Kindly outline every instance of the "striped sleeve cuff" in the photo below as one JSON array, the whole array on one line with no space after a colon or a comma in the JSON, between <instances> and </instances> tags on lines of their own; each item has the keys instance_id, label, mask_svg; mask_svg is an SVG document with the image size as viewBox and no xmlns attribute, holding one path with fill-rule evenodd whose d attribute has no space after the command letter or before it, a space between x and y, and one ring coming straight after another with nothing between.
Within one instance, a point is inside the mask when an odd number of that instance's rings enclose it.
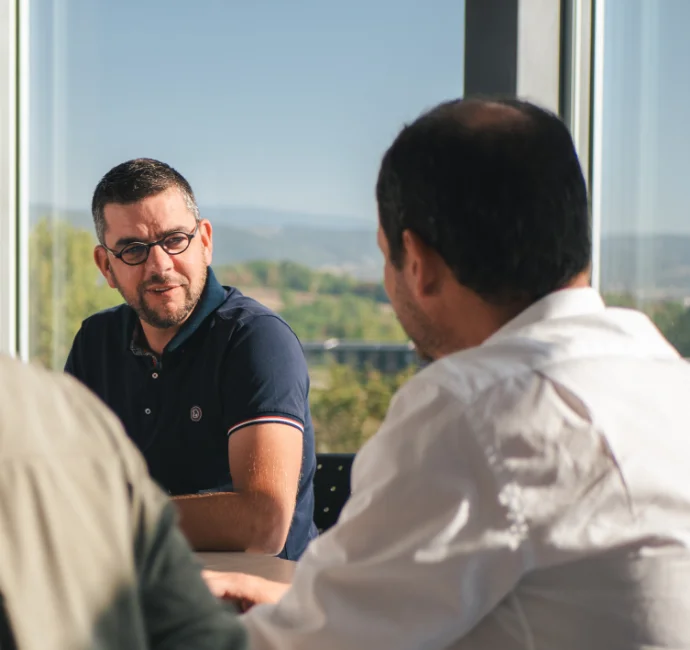
<instances>
[{"instance_id":1,"label":"striped sleeve cuff","mask_svg":"<svg viewBox=\"0 0 690 650\"><path fill-rule=\"evenodd\" d=\"M269 423L282 424L296 428L303 433L304 431L304 425L298 420L283 416L270 416L266 415L253 418L234 425L228 430L227 435L229 436L237 430L250 426Z\"/></svg>"}]
</instances>

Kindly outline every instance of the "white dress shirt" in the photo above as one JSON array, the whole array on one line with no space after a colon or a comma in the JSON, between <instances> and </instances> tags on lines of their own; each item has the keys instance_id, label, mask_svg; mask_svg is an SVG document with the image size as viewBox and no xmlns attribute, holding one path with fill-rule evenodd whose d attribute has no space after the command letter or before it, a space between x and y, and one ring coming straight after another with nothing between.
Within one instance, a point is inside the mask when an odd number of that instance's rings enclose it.
<instances>
[{"instance_id":1,"label":"white dress shirt","mask_svg":"<svg viewBox=\"0 0 690 650\"><path fill-rule=\"evenodd\" d=\"M595 290L586 288L559 291L531 306L482 345L444 358L423 369L396 394L380 431L360 450L353 468L353 491L337 525L311 544L298 566L292 587L277 605L257 606L244 617L254 649L399 650L471 649L476 650L624 650L690 647L690 368L645 316L635 311L606 307Z\"/></svg>"}]
</instances>

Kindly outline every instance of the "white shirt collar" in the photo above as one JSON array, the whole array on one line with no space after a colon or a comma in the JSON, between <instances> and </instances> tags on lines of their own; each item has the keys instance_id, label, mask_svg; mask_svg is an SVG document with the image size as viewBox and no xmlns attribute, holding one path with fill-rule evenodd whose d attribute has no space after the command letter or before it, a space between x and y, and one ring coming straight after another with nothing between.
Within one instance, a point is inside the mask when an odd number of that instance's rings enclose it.
<instances>
[{"instance_id":1,"label":"white shirt collar","mask_svg":"<svg viewBox=\"0 0 690 650\"><path fill-rule=\"evenodd\" d=\"M484 342L483 346L513 334L520 329L548 320L593 314L605 311L606 307L599 293L591 287L580 287L560 290L553 292L531 305L502 327Z\"/></svg>"}]
</instances>

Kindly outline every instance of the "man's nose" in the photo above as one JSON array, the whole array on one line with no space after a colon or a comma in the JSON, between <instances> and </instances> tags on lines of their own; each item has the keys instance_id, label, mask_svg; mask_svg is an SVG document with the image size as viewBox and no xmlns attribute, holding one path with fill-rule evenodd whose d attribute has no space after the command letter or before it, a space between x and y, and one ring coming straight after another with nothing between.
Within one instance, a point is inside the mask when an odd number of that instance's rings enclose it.
<instances>
[{"instance_id":1,"label":"man's nose","mask_svg":"<svg viewBox=\"0 0 690 650\"><path fill-rule=\"evenodd\" d=\"M146 264L149 270L159 274L162 272L172 269L173 265L172 258L161 246L158 245L151 247Z\"/></svg>"}]
</instances>

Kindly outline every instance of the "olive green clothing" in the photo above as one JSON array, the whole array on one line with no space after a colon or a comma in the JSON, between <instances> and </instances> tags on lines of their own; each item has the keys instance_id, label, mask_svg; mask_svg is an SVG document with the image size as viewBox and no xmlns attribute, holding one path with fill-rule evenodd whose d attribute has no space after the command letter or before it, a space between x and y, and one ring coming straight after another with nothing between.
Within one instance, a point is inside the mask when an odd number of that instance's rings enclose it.
<instances>
[{"instance_id":1,"label":"olive green clothing","mask_svg":"<svg viewBox=\"0 0 690 650\"><path fill-rule=\"evenodd\" d=\"M200 569L176 524L175 508L148 475L145 462L125 434L117 418L97 398L75 380L0 356L0 592L4 614L0 611L0 636L11 637L19 650L202 649L246 649L245 631L235 614L223 609L201 581Z\"/></svg>"}]
</instances>

